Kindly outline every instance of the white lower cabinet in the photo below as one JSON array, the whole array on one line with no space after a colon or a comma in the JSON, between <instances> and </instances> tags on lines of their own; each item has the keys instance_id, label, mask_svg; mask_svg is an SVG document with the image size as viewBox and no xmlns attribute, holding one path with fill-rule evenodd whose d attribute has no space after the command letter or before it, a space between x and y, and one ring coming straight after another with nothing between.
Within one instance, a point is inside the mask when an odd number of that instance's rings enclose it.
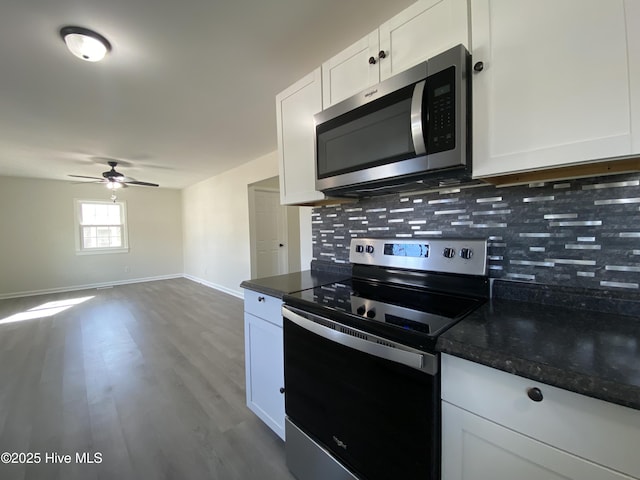
<instances>
[{"instance_id":1,"label":"white lower cabinet","mask_svg":"<svg viewBox=\"0 0 640 480\"><path fill-rule=\"evenodd\" d=\"M443 464L442 479L447 480L583 480L621 480L634 478L616 472L533 439L448 403L442 402L443 423L446 427L443 431Z\"/></svg>"},{"instance_id":2,"label":"white lower cabinet","mask_svg":"<svg viewBox=\"0 0 640 480\"><path fill-rule=\"evenodd\" d=\"M245 296L244 330L245 340L246 399L248 408L253 412L284 440L285 436L284 423L285 413L284 396L281 390L284 386L283 341L282 318L280 313L281 299L250 291L246 291ZM265 318L256 314L264 314Z\"/></svg>"},{"instance_id":3,"label":"white lower cabinet","mask_svg":"<svg viewBox=\"0 0 640 480\"><path fill-rule=\"evenodd\" d=\"M554 480L558 479L589 480L627 480L640 478L640 459L637 453L640 442L640 411L577 394L445 354L442 358L442 480ZM532 400L527 392L537 388L539 396L531 395L539 401Z\"/></svg>"}]
</instances>

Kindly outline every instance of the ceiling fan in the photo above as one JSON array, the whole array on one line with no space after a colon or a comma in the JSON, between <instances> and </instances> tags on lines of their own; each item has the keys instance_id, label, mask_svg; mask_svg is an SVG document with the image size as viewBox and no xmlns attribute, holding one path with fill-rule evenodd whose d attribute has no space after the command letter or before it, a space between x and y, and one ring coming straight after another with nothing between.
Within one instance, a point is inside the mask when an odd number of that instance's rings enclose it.
<instances>
[{"instance_id":1,"label":"ceiling fan","mask_svg":"<svg viewBox=\"0 0 640 480\"><path fill-rule=\"evenodd\" d=\"M118 166L116 161L109 161L108 164L111 168L111 169L102 173L102 178L96 177L77 175L69 175L70 177L91 179L95 182L85 182L88 183L102 183L107 185L107 187L112 189L132 185L159 187L158 184L140 181L136 180L131 177L127 177L121 173L116 171L114 167Z\"/></svg>"}]
</instances>

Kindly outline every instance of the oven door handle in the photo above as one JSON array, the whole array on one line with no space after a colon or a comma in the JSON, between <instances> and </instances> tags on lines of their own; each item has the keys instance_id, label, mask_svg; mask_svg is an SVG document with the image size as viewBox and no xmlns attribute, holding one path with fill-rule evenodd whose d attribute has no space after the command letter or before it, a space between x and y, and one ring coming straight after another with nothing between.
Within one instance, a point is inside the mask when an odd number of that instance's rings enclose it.
<instances>
[{"instance_id":1,"label":"oven door handle","mask_svg":"<svg viewBox=\"0 0 640 480\"><path fill-rule=\"evenodd\" d=\"M438 355L423 352L347 326L323 317L299 310L289 306L282 306L282 316L297 325L328 340L338 343L346 347L396 363L400 364L434 375L438 373ZM306 316L320 320L323 324L316 322L304 317ZM342 331L322 325L324 324L334 325Z\"/></svg>"}]
</instances>

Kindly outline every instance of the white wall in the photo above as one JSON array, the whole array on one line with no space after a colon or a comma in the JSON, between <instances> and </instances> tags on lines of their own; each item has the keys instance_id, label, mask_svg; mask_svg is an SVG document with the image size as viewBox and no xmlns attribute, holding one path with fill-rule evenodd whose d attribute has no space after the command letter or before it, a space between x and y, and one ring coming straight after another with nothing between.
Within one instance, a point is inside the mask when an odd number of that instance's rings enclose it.
<instances>
[{"instance_id":1,"label":"white wall","mask_svg":"<svg viewBox=\"0 0 640 480\"><path fill-rule=\"evenodd\" d=\"M132 187L118 191L118 199L126 202L129 233L129 252L119 254L75 255L74 198L89 200L108 200L110 193L104 186L92 184L83 185L62 181L7 177L0 177L0 298L25 294L71 289L101 284L124 283L141 279L179 275L183 273L181 199L180 190Z\"/></svg>"},{"instance_id":2,"label":"white wall","mask_svg":"<svg viewBox=\"0 0 640 480\"><path fill-rule=\"evenodd\" d=\"M277 151L271 153L204 181L183 190L184 273L188 277L240 297L244 294L239 286L242 281L251 278L248 185L278 175ZM303 258L302 269L309 269L311 241L308 246L301 245Z\"/></svg>"}]
</instances>

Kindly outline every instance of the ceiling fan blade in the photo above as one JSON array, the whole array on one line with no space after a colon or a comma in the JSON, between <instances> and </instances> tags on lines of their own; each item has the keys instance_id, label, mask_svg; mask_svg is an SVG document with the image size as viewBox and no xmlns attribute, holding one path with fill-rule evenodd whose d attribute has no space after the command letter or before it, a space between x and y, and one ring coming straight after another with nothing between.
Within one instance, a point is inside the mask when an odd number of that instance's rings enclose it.
<instances>
[{"instance_id":1,"label":"ceiling fan blade","mask_svg":"<svg viewBox=\"0 0 640 480\"><path fill-rule=\"evenodd\" d=\"M93 181L82 181L72 182L73 185L86 184L94 184L105 183L104 181L100 180L95 180Z\"/></svg>"},{"instance_id":2,"label":"ceiling fan blade","mask_svg":"<svg viewBox=\"0 0 640 480\"><path fill-rule=\"evenodd\" d=\"M91 179L96 181L94 182L80 182L83 183L102 183L107 184L107 186L111 188L120 186L125 188L129 185L135 185L144 186L159 187L159 185L153 183L138 181L131 177L128 177L114 170L118 163L114 161L109 161L108 163L111 168L111 170L102 173L103 178L78 175L69 175L70 177ZM118 185L111 185L116 184Z\"/></svg>"},{"instance_id":3,"label":"ceiling fan blade","mask_svg":"<svg viewBox=\"0 0 640 480\"><path fill-rule=\"evenodd\" d=\"M88 176L76 175L68 175L68 176L76 178L84 178L91 179L95 180L104 181L104 179L97 177Z\"/></svg>"},{"instance_id":4,"label":"ceiling fan blade","mask_svg":"<svg viewBox=\"0 0 640 480\"><path fill-rule=\"evenodd\" d=\"M147 182L137 181L129 181L124 183L131 185L150 186L155 187L159 187L159 185L157 184Z\"/></svg>"},{"instance_id":5,"label":"ceiling fan blade","mask_svg":"<svg viewBox=\"0 0 640 480\"><path fill-rule=\"evenodd\" d=\"M109 180L120 183L129 183L137 181L132 177L126 177L128 176L120 175L122 176L115 177Z\"/></svg>"}]
</instances>

